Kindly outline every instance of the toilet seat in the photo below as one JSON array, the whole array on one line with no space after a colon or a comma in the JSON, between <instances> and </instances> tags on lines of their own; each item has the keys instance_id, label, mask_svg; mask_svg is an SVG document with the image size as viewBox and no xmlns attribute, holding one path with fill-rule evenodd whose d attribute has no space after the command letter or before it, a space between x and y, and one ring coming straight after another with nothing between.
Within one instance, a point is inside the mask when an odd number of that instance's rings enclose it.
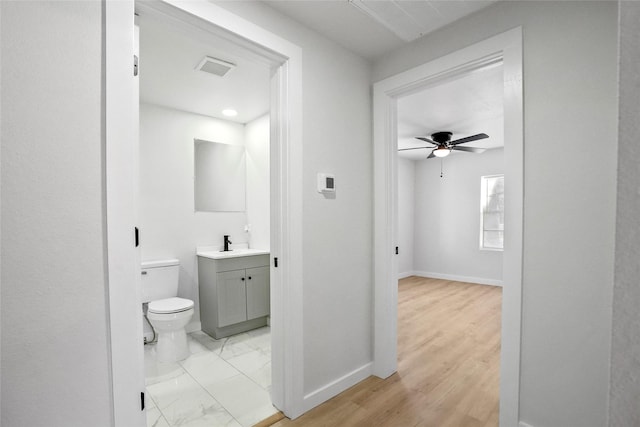
<instances>
[{"instance_id":1,"label":"toilet seat","mask_svg":"<svg viewBox=\"0 0 640 427\"><path fill-rule=\"evenodd\" d=\"M181 312L186 311L194 307L194 302L191 300L175 297L164 299L159 300L151 301L148 306L148 312L158 314L168 314Z\"/></svg>"}]
</instances>

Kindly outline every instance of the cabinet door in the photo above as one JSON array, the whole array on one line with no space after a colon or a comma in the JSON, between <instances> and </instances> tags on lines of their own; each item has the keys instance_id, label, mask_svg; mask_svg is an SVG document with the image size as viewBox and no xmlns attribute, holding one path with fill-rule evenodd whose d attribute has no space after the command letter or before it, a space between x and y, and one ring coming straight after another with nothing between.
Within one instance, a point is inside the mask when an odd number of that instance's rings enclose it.
<instances>
[{"instance_id":1,"label":"cabinet door","mask_svg":"<svg viewBox=\"0 0 640 427\"><path fill-rule=\"evenodd\" d=\"M217 273L217 293L218 299L217 303L218 313L218 327L222 327L241 322L247 320L246 299L245 274L245 270L234 270L226 272Z\"/></svg>"},{"instance_id":2,"label":"cabinet door","mask_svg":"<svg viewBox=\"0 0 640 427\"><path fill-rule=\"evenodd\" d=\"M246 269L246 284L247 298L246 302L247 308L247 320L269 315L270 311L270 270L268 266L263 267L259 267Z\"/></svg>"}]
</instances>

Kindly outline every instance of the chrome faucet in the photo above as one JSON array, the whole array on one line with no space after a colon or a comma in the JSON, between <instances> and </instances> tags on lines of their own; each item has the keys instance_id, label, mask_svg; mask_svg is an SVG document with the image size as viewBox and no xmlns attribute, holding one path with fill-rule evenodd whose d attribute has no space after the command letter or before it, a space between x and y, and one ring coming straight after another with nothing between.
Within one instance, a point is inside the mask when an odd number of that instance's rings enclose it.
<instances>
[{"instance_id":1,"label":"chrome faucet","mask_svg":"<svg viewBox=\"0 0 640 427\"><path fill-rule=\"evenodd\" d=\"M230 236L228 235L224 235L224 247L223 251L230 251L229 246L229 244L233 244L232 243L229 239Z\"/></svg>"}]
</instances>

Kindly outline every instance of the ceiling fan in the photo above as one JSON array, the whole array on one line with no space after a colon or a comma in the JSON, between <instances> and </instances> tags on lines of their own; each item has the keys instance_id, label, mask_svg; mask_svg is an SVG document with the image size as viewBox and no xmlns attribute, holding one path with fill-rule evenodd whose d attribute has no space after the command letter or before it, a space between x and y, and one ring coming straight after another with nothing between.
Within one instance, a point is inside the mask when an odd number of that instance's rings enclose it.
<instances>
[{"instance_id":1,"label":"ceiling fan","mask_svg":"<svg viewBox=\"0 0 640 427\"><path fill-rule=\"evenodd\" d=\"M440 157L445 157L450 154L451 151L460 151L476 153L482 153L487 149L472 147L461 147L458 145L478 140L489 138L487 134L482 133L451 141L452 133L453 132L443 131L441 132L432 133L431 138L423 137L414 137L417 139L433 145L434 147L427 146L425 147L417 147L400 149L397 151L402 151L420 149L433 149L427 158Z\"/></svg>"}]
</instances>

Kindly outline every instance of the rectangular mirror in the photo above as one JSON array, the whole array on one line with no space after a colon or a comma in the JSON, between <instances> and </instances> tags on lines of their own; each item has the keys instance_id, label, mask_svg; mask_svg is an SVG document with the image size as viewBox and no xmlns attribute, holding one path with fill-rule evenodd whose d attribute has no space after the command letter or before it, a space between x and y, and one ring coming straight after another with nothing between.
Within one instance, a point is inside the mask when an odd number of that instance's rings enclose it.
<instances>
[{"instance_id":1,"label":"rectangular mirror","mask_svg":"<svg viewBox=\"0 0 640 427\"><path fill-rule=\"evenodd\" d=\"M195 139L195 157L194 161L195 177L194 183L195 197L195 211L242 212L246 210L245 184L246 176L245 147Z\"/></svg>"}]
</instances>

